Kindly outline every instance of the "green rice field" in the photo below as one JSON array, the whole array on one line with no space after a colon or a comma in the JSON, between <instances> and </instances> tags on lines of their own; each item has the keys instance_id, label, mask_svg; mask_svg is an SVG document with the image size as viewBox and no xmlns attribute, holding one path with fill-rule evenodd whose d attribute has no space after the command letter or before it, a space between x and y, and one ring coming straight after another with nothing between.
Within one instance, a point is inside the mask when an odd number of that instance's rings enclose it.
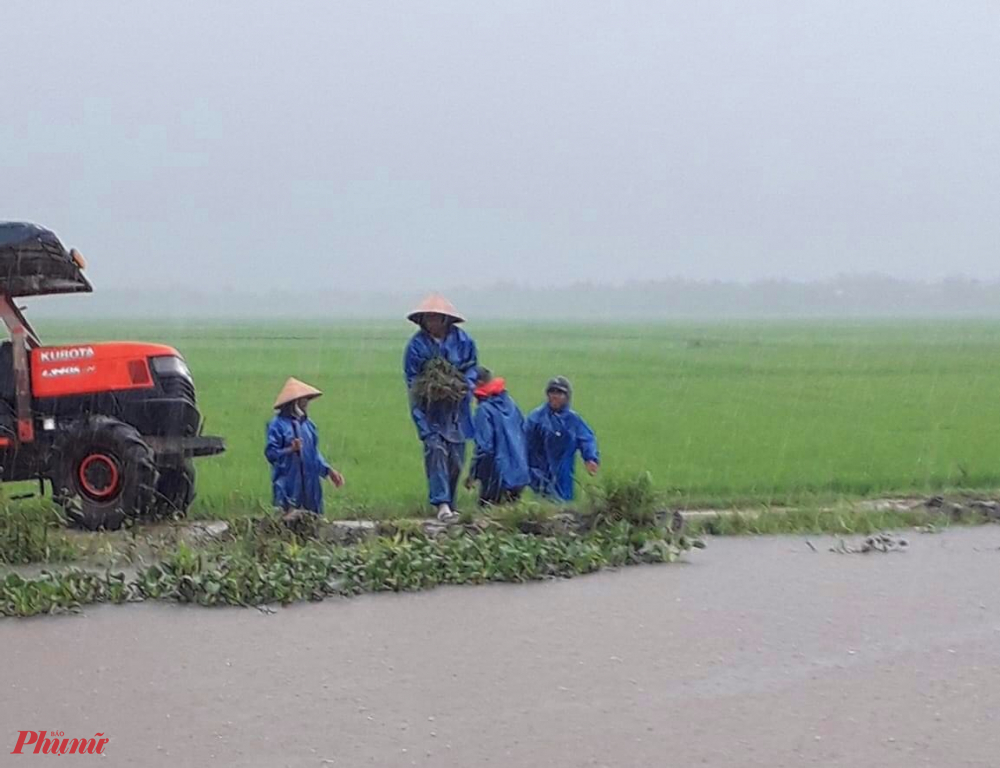
<instances>
[{"instance_id":1,"label":"green rice field","mask_svg":"<svg viewBox=\"0 0 1000 768\"><path fill-rule=\"evenodd\" d=\"M765 503L1000 486L1000 322L895 321L891 323L777 323L633 325L532 325L472 323L467 328L479 344L481 362L507 378L510 391L525 412L541 403L545 381L555 373L569 376L576 388L575 406L596 429L603 454L603 472L626 476L648 471L665 500L678 505ZM348 478L344 491L327 490L327 514L389 516L422 512L425 492L420 445L410 419L401 370L402 350L413 328L406 323L286 323L192 324L92 324L73 328L54 323L40 329L46 342L139 339L173 344L183 352L193 370L208 433L226 436L230 448L224 456L200 461L196 517L226 516L257 511L269 504L268 467L262 455L264 431L273 398L287 376L295 375L327 392L311 409L326 455Z\"/></svg>"}]
</instances>

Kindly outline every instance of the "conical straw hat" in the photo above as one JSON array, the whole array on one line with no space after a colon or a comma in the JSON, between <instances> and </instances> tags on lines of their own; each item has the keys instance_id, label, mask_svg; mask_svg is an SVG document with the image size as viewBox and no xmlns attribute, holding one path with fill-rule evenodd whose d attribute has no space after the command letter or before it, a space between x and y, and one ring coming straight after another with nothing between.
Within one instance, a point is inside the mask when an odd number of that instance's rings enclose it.
<instances>
[{"instance_id":1,"label":"conical straw hat","mask_svg":"<svg viewBox=\"0 0 1000 768\"><path fill-rule=\"evenodd\" d=\"M322 395L321 391L295 378L289 378L284 385L275 402L274 408L279 409L288 404L304 398L312 399Z\"/></svg>"},{"instance_id":2,"label":"conical straw hat","mask_svg":"<svg viewBox=\"0 0 1000 768\"><path fill-rule=\"evenodd\" d=\"M440 314L451 318L456 322L460 323L465 321L465 318L459 314L453 304L440 294L435 293L426 297L406 318L412 322L419 324L423 314Z\"/></svg>"}]
</instances>

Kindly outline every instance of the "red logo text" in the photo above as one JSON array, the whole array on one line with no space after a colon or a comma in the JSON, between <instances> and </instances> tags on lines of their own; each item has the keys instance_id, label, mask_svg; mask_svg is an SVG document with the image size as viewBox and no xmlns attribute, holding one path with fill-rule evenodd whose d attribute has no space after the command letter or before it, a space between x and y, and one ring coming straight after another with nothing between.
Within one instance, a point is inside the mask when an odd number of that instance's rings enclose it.
<instances>
[{"instance_id":1,"label":"red logo text","mask_svg":"<svg viewBox=\"0 0 1000 768\"><path fill-rule=\"evenodd\" d=\"M10 754L26 754L23 750L28 747L35 746L29 754L47 754L51 755L78 754L102 754L105 746L110 740L103 737L104 733L97 733L91 738L63 738L64 734L60 731L53 732L43 731L18 731L19 735L14 751Z\"/></svg>"}]
</instances>

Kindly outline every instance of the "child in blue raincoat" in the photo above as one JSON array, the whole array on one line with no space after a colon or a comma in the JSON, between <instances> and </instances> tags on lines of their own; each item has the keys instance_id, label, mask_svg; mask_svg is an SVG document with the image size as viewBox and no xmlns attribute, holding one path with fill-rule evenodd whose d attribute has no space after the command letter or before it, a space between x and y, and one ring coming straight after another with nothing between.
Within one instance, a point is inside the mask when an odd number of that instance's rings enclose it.
<instances>
[{"instance_id":1,"label":"child in blue raincoat","mask_svg":"<svg viewBox=\"0 0 1000 768\"><path fill-rule=\"evenodd\" d=\"M509 503L517 500L530 480L528 469L525 438L525 420L516 403L507 392L504 378L493 376L487 369L480 368L477 386L474 393L478 403L473 421L475 433L474 442L475 450L466 486L472 488L478 480L480 484L479 504L483 506Z\"/></svg>"},{"instance_id":2,"label":"child in blue raincoat","mask_svg":"<svg viewBox=\"0 0 1000 768\"><path fill-rule=\"evenodd\" d=\"M406 346L403 365L406 384L410 395L411 414L424 448L425 471L428 483L429 502L436 509L438 520L453 521L458 516L453 509L459 480L465 460L466 441L474 435L471 416L471 399L477 376L477 348L473 339L457 325L465 320L445 298L431 294L407 318L421 328ZM442 402L425 406L412 396L412 385L428 362L437 357L442 357L452 364L465 376L468 393L464 401L457 403Z\"/></svg>"},{"instance_id":3,"label":"child in blue raincoat","mask_svg":"<svg viewBox=\"0 0 1000 768\"><path fill-rule=\"evenodd\" d=\"M574 482L576 454L580 454L589 473L593 475L598 472L600 456L594 432L581 416L571 409L572 387L566 377L558 376L549 381L546 390L547 401L528 416L526 427L527 453L532 491L540 495L557 501L571 501L575 495Z\"/></svg>"},{"instance_id":4,"label":"child in blue raincoat","mask_svg":"<svg viewBox=\"0 0 1000 768\"><path fill-rule=\"evenodd\" d=\"M310 401L322 395L321 391L290 377L273 405L277 413L267 426L265 455L271 467L274 506L285 513L295 510L303 510L322 515L323 507L322 480L328 478L338 488L344 485L344 477L329 465L319 450L316 425L306 416Z\"/></svg>"}]
</instances>

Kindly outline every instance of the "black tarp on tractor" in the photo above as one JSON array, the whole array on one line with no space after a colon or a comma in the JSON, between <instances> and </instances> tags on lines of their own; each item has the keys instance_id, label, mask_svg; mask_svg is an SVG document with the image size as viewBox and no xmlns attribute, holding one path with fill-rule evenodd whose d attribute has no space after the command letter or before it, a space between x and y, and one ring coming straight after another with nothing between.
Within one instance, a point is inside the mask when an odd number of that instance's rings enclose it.
<instances>
[{"instance_id":1,"label":"black tarp on tractor","mask_svg":"<svg viewBox=\"0 0 1000 768\"><path fill-rule=\"evenodd\" d=\"M92 288L79 266L54 233L39 226L27 223L0 222L0 293L13 297L90 292Z\"/></svg>"}]
</instances>

